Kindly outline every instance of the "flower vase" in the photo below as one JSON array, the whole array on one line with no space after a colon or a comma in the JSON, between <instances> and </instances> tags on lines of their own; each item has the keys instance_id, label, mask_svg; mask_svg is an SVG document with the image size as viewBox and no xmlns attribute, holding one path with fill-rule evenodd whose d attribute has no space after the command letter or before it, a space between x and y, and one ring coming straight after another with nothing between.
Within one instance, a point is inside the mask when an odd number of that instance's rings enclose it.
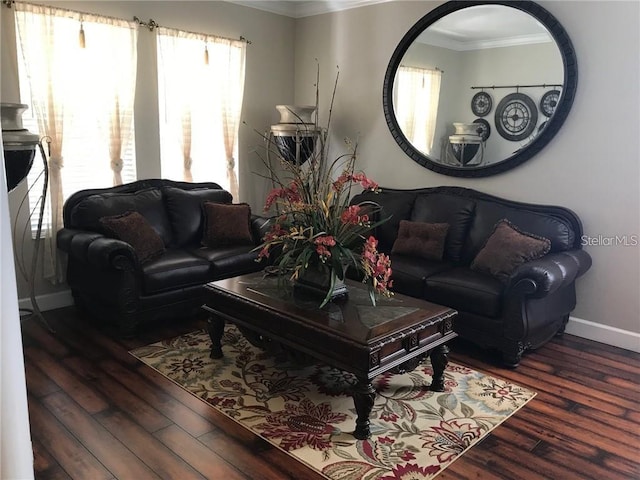
<instances>
[{"instance_id":1,"label":"flower vase","mask_svg":"<svg viewBox=\"0 0 640 480\"><path fill-rule=\"evenodd\" d=\"M330 301L342 298L348 297L348 290L345 281L336 277L333 289L330 293L331 285L331 270L327 268L323 268L311 265L299 277L294 283L294 295L316 298L322 300L321 307Z\"/></svg>"}]
</instances>

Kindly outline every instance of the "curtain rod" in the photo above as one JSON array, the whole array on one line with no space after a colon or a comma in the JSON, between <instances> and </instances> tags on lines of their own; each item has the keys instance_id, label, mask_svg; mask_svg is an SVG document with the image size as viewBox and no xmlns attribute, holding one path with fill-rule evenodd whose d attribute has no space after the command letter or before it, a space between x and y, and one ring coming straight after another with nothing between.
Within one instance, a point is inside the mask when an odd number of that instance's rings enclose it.
<instances>
[{"instance_id":1,"label":"curtain rod","mask_svg":"<svg viewBox=\"0 0 640 480\"><path fill-rule=\"evenodd\" d=\"M39 7L48 8L59 11L66 12L73 15L82 17L84 15L96 17L101 17L113 20L122 21L128 21L126 19L105 15L92 13L64 8L56 6L50 6L42 4L29 2L19 2L28 5L33 5ZM10 8L17 2L14 0L2 0L2 3Z\"/></svg>"},{"instance_id":2,"label":"curtain rod","mask_svg":"<svg viewBox=\"0 0 640 480\"><path fill-rule=\"evenodd\" d=\"M503 85L481 86L471 86L470 89L480 89L484 90L489 89L501 89L508 88L506 89L531 88L535 88L542 87L540 88L555 87L563 87L563 84L531 84L527 85Z\"/></svg>"},{"instance_id":3,"label":"curtain rod","mask_svg":"<svg viewBox=\"0 0 640 480\"><path fill-rule=\"evenodd\" d=\"M409 65L401 64L400 63L399 67L412 68L430 71L431 70L439 71L444 74L444 70L436 66L437 67L421 67Z\"/></svg>"},{"instance_id":4,"label":"curtain rod","mask_svg":"<svg viewBox=\"0 0 640 480\"><path fill-rule=\"evenodd\" d=\"M133 20L141 26L145 27L152 31L157 28L161 27L156 21L151 18L146 22L142 21L139 17L135 16L134 15ZM187 33L197 35L208 36L215 37L227 40L237 41L237 38L230 38L217 35L213 34L209 34L200 32L196 32L168 27L163 27L169 29L176 30ZM244 42L248 44L252 44L252 42L244 37L240 35L239 40Z\"/></svg>"},{"instance_id":5,"label":"curtain rod","mask_svg":"<svg viewBox=\"0 0 640 480\"><path fill-rule=\"evenodd\" d=\"M71 13L75 15L87 15L100 16L106 18L123 21L125 19L113 17L105 15L86 12L57 7L53 7L35 3L23 2L28 4L35 5L42 7L50 8ZM145 22L135 15L132 20L136 22L141 26L146 27L151 31L161 26L156 22L150 18L148 22ZM180 30L188 33L216 37L228 40L239 40L234 38L229 38L211 34L206 34L199 32L193 32L184 30ZM6 7L10 8L16 3L15 0L2 0L2 2ZM250 45L253 42L241 35L238 39Z\"/></svg>"}]
</instances>

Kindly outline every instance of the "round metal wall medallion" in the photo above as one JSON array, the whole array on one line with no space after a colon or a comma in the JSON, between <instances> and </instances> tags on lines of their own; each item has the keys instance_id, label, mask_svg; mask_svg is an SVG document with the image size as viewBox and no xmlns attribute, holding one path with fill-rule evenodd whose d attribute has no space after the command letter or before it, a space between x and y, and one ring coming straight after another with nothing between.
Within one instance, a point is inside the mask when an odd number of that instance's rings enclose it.
<instances>
[{"instance_id":1,"label":"round metal wall medallion","mask_svg":"<svg viewBox=\"0 0 640 480\"><path fill-rule=\"evenodd\" d=\"M504 97L499 103L495 113L495 127L499 134L504 138L511 141L518 141L527 138L535 129L537 122L538 114L536 106L532 99L527 95L520 93L513 93Z\"/></svg>"},{"instance_id":2,"label":"round metal wall medallion","mask_svg":"<svg viewBox=\"0 0 640 480\"><path fill-rule=\"evenodd\" d=\"M546 117L551 117L555 111L557 105L559 101L560 94L560 90L551 90L546 92L545 92L540 101L540 110Z\"/></svg>"},{"instance_id":3,"label":"round metal wall medallion","mask_svg":"<svg viewBox=\"0 0 640 480\"><path fill-rule=\"evenodd\" d=\"M473 123L478 125L477 129L478 133L483 141L486 141L489 137L491 132L491 128L489 123L487 120L483 119L479 118L481 119L475 119Z\"/></svg>"},{"instance_id":4,"label":"round metal wall medallion","mask_svg":"<svg viewBox=\"0 0 640 480\"><path fill-rule=\"evenodd\" d=\"M471 107L472 111L475 115L479 117L483 117L487 115L491 111L492 105L492 98L488 93L481 91L474 95L471 101Z\"/></svg>"}]
</instances>

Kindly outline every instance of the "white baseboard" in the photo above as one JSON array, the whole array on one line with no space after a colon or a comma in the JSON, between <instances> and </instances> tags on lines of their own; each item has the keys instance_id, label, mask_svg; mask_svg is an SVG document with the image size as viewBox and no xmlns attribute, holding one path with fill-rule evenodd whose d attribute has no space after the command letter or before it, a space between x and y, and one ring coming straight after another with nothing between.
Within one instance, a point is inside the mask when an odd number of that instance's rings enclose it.
<instances>
[{"instance_id":1,"label":"white baseboard","mask_svg":"<svg viewBox=\"0 0 640 480\"><path fill-rule=\"evenodd\" d=\"M573 317L570 317L569 321L566 327L566 333L602 343L640 353L640 334L635 332L628 331L606 325L593 322Z\"/></svg>"},{"instance_id":2,"label":"white baseboard","mask_svg":"<svg viewBox=\"0 0 640 480\"><path fill-rule=\"evenodd\" d=\"M570 317L569 321L566 328L566 333L602 343L640 353L640 334L574 317ZM38 296L36 298L39 307L41 311L45 311L68 306L73 305L73 299L70 290ZM19 300L19 307L22 309L31 309L31 302L28 298Z\"/></svg>"},{"instance_id":3,"label":"white baseboard","mask_svg":"<svg viewBox=\"0 0 640 480\"><path fill-rule=\"evenodd\" d=\"M69 289L64 291L36 296L36 300L39 308L42 311L46 311L73 305L73 298ZM19 300L19 308L30 310L32 307L31 298L23 298Z\"/></svg>"}]
</instances>

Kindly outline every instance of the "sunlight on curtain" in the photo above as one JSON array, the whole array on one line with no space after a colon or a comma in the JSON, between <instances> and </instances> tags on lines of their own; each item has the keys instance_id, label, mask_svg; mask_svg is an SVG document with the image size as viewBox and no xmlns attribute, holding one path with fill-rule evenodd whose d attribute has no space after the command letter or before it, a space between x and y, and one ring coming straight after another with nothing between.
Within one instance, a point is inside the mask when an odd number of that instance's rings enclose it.
<instances>
[{"instance_id":1,"label":"sunlight on curtain","mask_svg":"<svg viewBox=\"0 0 640 480\"><path fill-rule=\"evenodd\" d=\"M426 154L431 154L435 132L442 72L438 70L401 66L398 70L396 90L397 95L396 108L395 112L401 129L405 134L412 145Z\"/></svg>"},{"instance_id":2,"label":"sunlight on curtain","mask_svg":"<svg viewBox=\"0 0 640 480\"><path fill-rule=\"evenodd\" d=\"M161 169L163 177L178 180L202 182L207 181L215 182L229 190L236 199L238 194L237 171L237 141L244 87L246 42L233 40L159 27L158 31L158 63L161 151Z\"/></svg>"},{"instance_id":3,"label":"sunlight on curtain","mask_svg":"<svg viewBox=\"0 0 640 480\"><path fill-rule=\"evenodd\" d=\"M135 179L135 147L133 143L133 107L136 69L137 23L74 12L66 10L17 2L15 6L16 24L19 41L18 47L21 99L31 106L30 113L36 121L38 134L51 137L51 152L49 160L50 183L47 200L49 216L42 225L45 238L44 263L45 277L55 282L62 280L62 272L56 257L56 233L62 226L62 206L69 195L80 189L106 187ZM30 204L34 205L42 188L35 186L31 191ZM85 49L80 46L79 35L81 24L85 34ZM34 167L30 175L30 185L39 172ZM22 118L29 129L28 114Z\"/></svg>"}]
</instances>

